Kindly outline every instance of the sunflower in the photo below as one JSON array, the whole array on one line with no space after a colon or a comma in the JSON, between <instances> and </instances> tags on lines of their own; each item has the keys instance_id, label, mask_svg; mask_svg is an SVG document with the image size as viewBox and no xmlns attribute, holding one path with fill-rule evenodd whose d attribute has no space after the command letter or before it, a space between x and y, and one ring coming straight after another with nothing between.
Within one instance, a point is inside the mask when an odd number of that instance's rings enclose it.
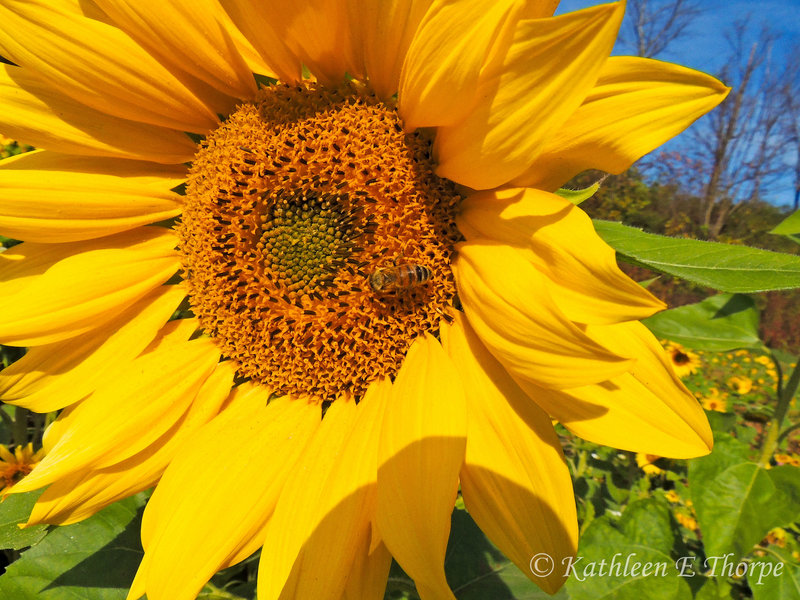
<instances>
[{"instance_id":1,"label":"sunflower","mask_svg":"<svg viewBox=\"0 0 800 600\"><path fill-rule=\"evenodd\" d=\"M32 443L28 443L26 446L17 445L13 453L4 445L0 444L0 476L3 486L0 493L4 493L32 471L33 468L40 462L44 455L43 448L34 453Z\"/></svg>"},{"instance_id":2,"label":"sunflower","mask_svg":"<svg viewBox=\"0 0 800 600\"><path fill-rule=\"evenodd\" d=\"M702 366L702 362L698 355L688 350L681 345L675 342L667 342L666 349L671 361L672 367L679 378L683 378L696 372L699 367Z\"/></svg>"},{"instance_id":3,"label":"sunflower","mask_svg":"<svg viewBox=\"0 0 800 600\"><path fill-rule=\"evenodd\" d=\"M14 64L2 66L2 132L43 149L2 162L0 233L26 241L3 252L1 343L31 348L0 375L0 392L6 401L38 412L62 411L44 439L49 454L13 493L45 487L28 523L72 523L114 501L156 484L141 525L145 555L128 598L190 600L216 571L245 559L261 547L258 598L382 598L392 555L416 583L422 598L452 598L443 569L452 509L459 489L469 513L497 546L543 589L553 593L564 581L559 573L538 577L527 568L532 555L545 551L557 561L576 552L577 528L570 477L550 418L586 439L622 449L675 457L705 455L713 442L703 410L670 369L670 358L639 321L664 305L623 274L584 212L552 192L588 167L618 173L722 101L728 89L706 74L642 58L609 57L623 13L621 2L554 17L555 1L410 0L290 1L214 0L160 1L0 2L0 53ZM247 460L231 461L229 447Z\"/></svg>"}]
</instances>

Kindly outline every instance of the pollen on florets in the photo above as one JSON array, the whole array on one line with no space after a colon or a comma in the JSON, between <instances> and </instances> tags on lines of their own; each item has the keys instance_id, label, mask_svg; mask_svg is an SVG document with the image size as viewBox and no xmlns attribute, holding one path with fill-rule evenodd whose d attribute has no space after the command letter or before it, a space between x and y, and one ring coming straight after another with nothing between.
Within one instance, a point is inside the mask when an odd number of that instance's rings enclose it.
<instances>
[{"instance_id":1,"label":"pollen on florets","mask_svg":"<svg viewBox=\"0 0 800 600\"><path fill-rule=\"evenodd\" d=\"M372 379L395 375L412 340L425 331L435 332L451 310L456 291L449 264L459 235L453 218L460 199L452 183L434 175L430 138L423 132L405 133L395 109L351 83L336 89L313 86L272 86L261 91L254 102L242 105L202 143L191 169L183 218L178 227L192 309L226 356L237 362L239 374L270 387L277 393L322 400L361 396ZM428 281L379 294L368 284L370 274L393 265L417 265L431 271Z\"/></svg>"}]
</instances>

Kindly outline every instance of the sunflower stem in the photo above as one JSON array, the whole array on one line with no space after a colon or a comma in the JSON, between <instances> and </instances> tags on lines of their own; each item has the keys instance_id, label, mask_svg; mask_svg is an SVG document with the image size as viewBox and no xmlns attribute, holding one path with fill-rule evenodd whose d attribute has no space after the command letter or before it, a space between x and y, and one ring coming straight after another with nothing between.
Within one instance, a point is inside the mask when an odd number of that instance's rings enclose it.
<instances>
[{"instance_id":1,"label":"sunflower stem","mask_svg":"<svg viewBox=\"0 0 800 600\"><path fill-rule=\"evenodd\" d=\"M759 465L763 467L768 464L781 439L780 430L792 399L796 393L800 384L800 363L797 363L785 386L781 386L779 377L778 394L778 402L769 425L769 428L763 442L760 456Z\"/></svg>"},{"instance_id":2,"label":"sunflower stem","mask_svg":"<svg viewBox=\"0 0 800 600\"><path fill-rule=\"evenodd\" d=\"M212 583L208 582L198 598L204 600L245 600L241 597L216 586Z\"/></svg>"},{"instance_id":3,"label":"sunflower stem","mask_svg":"<svg viewBox=\"0 0 800 600\"><path fill-rule=\"evenodd\" d=\"M800 423L795 423L782 431L778 437L778 445L791 433L796 430L800 429Z\"/></svg>"},{"instance_id":4,"label":"sunflower stem","mask_svg":"<svg viewBox=\"0 0 800 600\"><path fill-rule=\"evenodd\" d=\"M15 407L14 412L13 437L14 443L18 445L25 445L28 440L27 422L28 420L28 411L21 407Z\"/></svg>"},{"instance_id":5,"label":"sunflower stem","mask_svg":"<svg viewBox=\"0 0 800 600\"><path fill-rule=\"evenodd\" d=\"M13 431L14 421L11 416L7 413L5 409L8 405L4 405L2 410L0 408L0 418L6 427L11 431Z\"/></svg>"}]
</instances>

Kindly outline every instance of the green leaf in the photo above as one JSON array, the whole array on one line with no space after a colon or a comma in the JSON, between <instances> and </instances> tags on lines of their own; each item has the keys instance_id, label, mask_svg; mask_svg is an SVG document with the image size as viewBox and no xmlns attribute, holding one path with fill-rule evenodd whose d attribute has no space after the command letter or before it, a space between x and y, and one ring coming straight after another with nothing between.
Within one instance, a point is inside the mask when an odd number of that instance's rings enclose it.
<instances>
[{"instance_id":1,"label":"green leaf","mask_svg":"<svg viewBox=\"0 0 800 600\"><path fill-rule=\"evenodd\" d=\"M706 577L701 586L694 596L694 600L731 600L731 585L724 578Z\"/></svg>"},{"instance_id":2,"label":"green leaf","mask_svg":"<svg viewBox=\"0 0 800 600\"><path fill-rule=\"evenodd\" d=\"M539 588L495 547L490 542L465 510L455 510L452 516L451 531L445 563L447 579L458 600L484 600L488 598L495 600L569 600L563 588L554 596L550 596Z\"/></svg>"},{"instance_id":3,"label":"green leaf","mask_svg":"<svg viewBox=\"0 0 800 600\"><path fill-rule=\"evenodd\" d=\"M768 232L772 234L788 236L794 234L800 234L800 209L790 215L774 228Z\"/></svg>"},{"instance_id":4,"label":"green leaf","mask_svg":"<svg viewBox=\"0 0 800 600\"><path fill-rule=\"evenodd\" d=\"M723 413L716 411L706 411L706 415L712 430L715 432L724 433L729 433L733 431L737 423L737 415L734 413Z\"/></svg>"},{"instance_id":5,"label":"green leaf","mask_svg":"<svg viewBox=\"0 0 800 600\"><path fill-rule=\"evenodd\" d=\"M759 314L752 299L742 295L720 294L706 299L701 302L664 311L642 321L657 337L672 340L690 348L711 351L728 351L740 348L765 349L758 335Z\"/></svg>"},{"instance_id":6,"label":"green leaf","mask_svg":"<svg viewBox=\"0 0 800 600\"><path fill-rule=\"evenodd\" d=\"M672 238L649 233L614 222L595 220L594 225L597 232L608 244L614 248L622 260L675 276L725 292L744 293L796 288L800 286L800 256L780 253L743 246L680 238Z\"/></svg>"},{"instance_id":7,"label":"green leaf","mask_svg":"<svg viewBox=\"0 0 800 600\"><path fill-rule=\"evenodd\" d=\"M795 516L786 522L800 521L800 469L794 466L788 465L781 465L783 466L773 467L769 472L770 478L777 488L789 499L787 502L787 509L795 508Z\"/></svg>"},{"instance_id":8,"label":"green leaf","mask_svg":"<svg viewBox=\"0 0 800 600\"><path fill-rule=\"evenodd\" d=\"M735 562L749 553L752 549L772 528L792 523L799 512L797 505L793 505L793 495L800 487L800 482L785 470L767 470L749 460L750 448L728 434L716 434L714 451L708 456L690 460L688 473L690 492L702 534L707 556L722 561L724 556L731 554L730 560Z\"/></svg>"},{"instance_id":9,"label":"green leaf","mask_svg":"<svg viewBox=\"0 0 800 600\"><path fill-rule=\"evenodd\" d=\"M769 556L756 558L750 565L748 571L748 583L753 593L754 600L800 600L800 565L779 561Z\"/></svg>"},{"instance_id":10,"label":"green leaf","mask_svg":"<svg viewBox=\"0 0 800 600\"><path fill-rule=\"evenodd\" d=\"M139 540L139 532L144 495L140 494L110 506L87 520L71 525L54 528L40 543L23 553L20 559L11 564L0 578L0 598L19 600L124 600L143 553Z\"/></svg>"},{"instance_id":11,"label":"green leaf","mask_svg":"<svg viewBox=\"0 0 800 600\"><path fill-rule=\"evenodd\" d=\"M629 505L616 527L605 517L597 518L581 537L576 560L570 572L571 576L566 585L571 600L637 600L644 598L651 600L689 600L693 595L684 577L680 577L671 554L675 541L669 508L653 498L645 498Z\"/></svg>"},{"instance_id":12,"label":"green leaf","mask_svg":"<svg viewBox=\"0 0 800 600\"><path fill-rule=\"evenodd\" d=\"M588 187L575 190L563 188L558 189L555 193L560 196L568 200L574 204L577 205L590 198L600 189L600 181Z\"/></svg>"},{"instance_id":13,"label":"green leaf","mask_svg":"<svg viewBox=\"0 0 800 600\"><path fill-rule=\"evenodd\" d=\"M44 537L47 529L47 525L38 525L22 529L18 525L26 522L36 501L41 494L42 490L38 490L23 494L10 494L0 505L0 549L10 549L19 550L36 544Z\"/></svg>"}]
</instances>

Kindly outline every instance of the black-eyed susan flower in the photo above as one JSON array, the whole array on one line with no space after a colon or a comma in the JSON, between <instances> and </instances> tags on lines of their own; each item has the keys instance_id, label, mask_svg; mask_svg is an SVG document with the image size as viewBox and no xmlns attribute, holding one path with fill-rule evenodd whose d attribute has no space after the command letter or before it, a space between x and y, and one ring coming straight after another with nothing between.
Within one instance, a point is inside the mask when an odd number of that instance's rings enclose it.
<instances>
[{"instance_id":1,"label":"black-eyed susan flower","mask_svg":"<svg viewBox=\"0 0 800 600\"><path fill-rule=\"evenodd\" d=\"M696 532L699 530L699 527L695 517L680 511L676 511L674 514L676 521L681 525L687 529Z\"/></svg>"},{"instance_id":2,"label":"black-eyed susan flower","mask_svg":"<svg viewBox=\"0 0 800 600\"><path fill-rule=\"evenodd\" d=\"M721 412L726 412L728 404L727 393L720 393L717 387L712 387L707 394L702 396L701 402L703 409Z\"/></svg>"},{"instance_id":3,"label":"black-eyed susan flower","mask_svg":"<svg viewBox=\"0 0 800 600\"><path fill-rule=\"evenodd\" d=\"M648 476L657 476L665 471L654 463L661 458L661 456L643 453L636 453L635 459L638 467Z\"/></svg>"},{"instance_id":4,"label":"black-eyed susan flower","mask_svg":"<svg viewBox=\"0 0 800 600\"><path fill-rule=\"evenodd\" d=\"M739 395L744 395L749 393L753 387L753 382L748 376L735 376L728 378L727 383L729 388Z\"/></svg>"},{"instance_id":5,"label":"black-eyed susan flower","mask_svg":"<svg viewBox=\"0 0 800 600\"><path fill-rule=\"evenodd\" d=\"M778 527L769 531L765 537L764 541L765 545L776 545L782 548L786 547L786 544L788 535L785 529Z\"/></svg>"},{"instance_id":6,"label":"black-eyed susan flower","mask_svg":"<svg viewBox=\"0 0 800 600\"><path fill-rule=\"evenodd\" d=\"M2 254L0 343L32 347L0 376L0 392L6 401L38 411L64 410L47 433L48 455L14 492L47 486L29 522L70 523L157 482L141 526L145 557L128 598L190 600L215 571L242 560L262 546L258 598L381 598L392 555L415 581L422 598L452 598L442 567L458 487L474 520L528 576L531 556L544 551L557 560L575 553L577 530L571 482L550 418L589 440L627 450L681 458L706 454L713 440L703 410L670 369L670 359L638 320L664 308L662 303L624 275L582 211L552 192L587 167L617 173L719 103L728 90L713 77L647 58L608 57L623 14L621 2L554 17L552 0L452 1L166 0L160 1L0 2L0 53L15 64L2 66L0 129L43 150L2 162L0 233L26 241ZM556 572L533 580L552 593L564 582ZM229 447L248 460L230 461Z\"/></svg>"},{"instance_id":7,"label":"black-eyed susan flower","mask_svg":"<svg viewBox=\"0 0 800 600\"><path fill-rule=\"evenodd\" d=\"M698 368L702 365L702 361L696 353L692 352L676 342L670 342L666 344L666 349L671 361L672 366L678 377L683 378L696 372Z\"/></svg>"},{"instance_id":8,"label":"black-eyed susan flower","mask_svg":"<svg viewBox=\"0 0 800 600\"><path fill-rule=\"evenodd\" d=\"M17 445L12 453L9 448L4 445L0 444L0 482L2 482L2 488L0 488L0 494L4 493L32 471L35 466L40 462L44 455L44 448L34 452L32 442L25 445Z\"/></svg>"},{"instance_id":9,"label":"black-eyed susan flower","mask_svg":"<svg viewBox=\"0 0 800 600\"><path fill-rule=\"evenodd\" d=\"M779 465L787 464L796 467L800 467L800 456L796 454L776 453L774 456L775 462Z\"/></svg>"},{"instance_id":10,"label":"black-eyed susan flower","mask_svg":"<svg viewBox=\"0 0 800 600\"><path fill-rule=\"evenodd\" d=\"M754 361L764 366L768 366L772 365L772 360L769 356L765 355L760 355L754 359Z\"/></svg>"}]
</instances>

